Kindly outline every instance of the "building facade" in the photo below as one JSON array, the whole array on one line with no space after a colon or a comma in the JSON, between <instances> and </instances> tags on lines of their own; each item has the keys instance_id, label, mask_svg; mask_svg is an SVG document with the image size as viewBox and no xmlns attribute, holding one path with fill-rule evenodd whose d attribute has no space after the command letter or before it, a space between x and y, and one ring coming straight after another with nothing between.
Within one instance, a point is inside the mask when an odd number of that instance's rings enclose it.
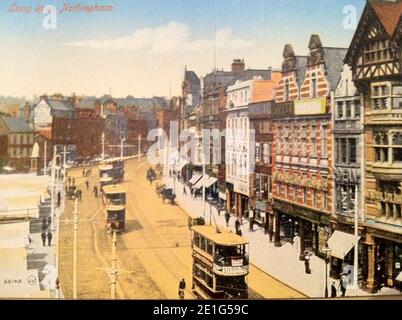
<instances>
[{"instance_id":1,"label":"building facade","mask_svg":"<svg viewBox=\"0 0 402 320\"><path fill-rule=\"evenodd\" d=\"M301 59L297 59L291 47L286 45L284 55L284 77L276 98L278 104L277 108L284 107L285 117L277 117L274 122L275 142L274 192L275 230L275 245L280 246L284 241L296 245L301 259L305 257L306 251L320 256L324 255L322 249L331 235L330 226L330 218L333 206L333 167L332 158L333 150L331 113L333 108L333 94L339 79L343 64L343 60L347 49L323 47L319 35L312 35L308 46L310 51L305 67L303 79L295 79L295 71L298 71L297 64ZM298 80L302 82L299 87L295 88Z\"/></svg>"},{"instance_id":2,"label":"building facade","mask_svg":"<svg viewBox=\"0 0 402 320\"><path fill-rule=\"evenodd\" d=\"M363 112L359 94L353 82L352 72L349 66L344 65L338 85L335 92L335 108L332 115L334 126L333 130L335 151L333 163L335 164L333 182L334 180L334 214L331 220L331 229L337 231L340 236L345 234L354 235L354 220L356 213L358 216L362 203L361 199L362 189L362 171L364 160L362 156L364 147L363 130ZM340 274L346 269L354 264L354 251L348 247L345 251L343 256L333 256L331 260L331 275L335 278L340 278ZM359 268L360 274L363 268ZM361 259L359 266L361 267Z\"/></svg>"},{"instance_id":3,"label":"building facade","mask_svg":"<svg viewBox=\"0 0 402 320\"><path fill-rule=\"evenodd\" d=\"M31 158L32 148L34 144L34 131L26 122L18 118L3 116L0 119L0 137L1 141L0 154L3 163L15 170L19 172L25 172L29 171Z\"/></svg>"},{"instance_id":4,"label":"building facade","mask_svg":"<svg viewBox=\"0 0 402 320\"><path fill-rule=\"evenodd\" d=\"M352 70L354 82L361 96L364 107L364 157L365 161L364 170L364 204L362 208L360 220L363 231L362 235L363 257L366 267L363 273L363 283L370 292L380 290L383 286L394 287L397 283L397 279L401 280L402 248L402 223L401 214L402 196L401 192L402 170L402 71L401 63L402 37L402 1L368 1L345 60Z\"/></svg>"}]
</instances>

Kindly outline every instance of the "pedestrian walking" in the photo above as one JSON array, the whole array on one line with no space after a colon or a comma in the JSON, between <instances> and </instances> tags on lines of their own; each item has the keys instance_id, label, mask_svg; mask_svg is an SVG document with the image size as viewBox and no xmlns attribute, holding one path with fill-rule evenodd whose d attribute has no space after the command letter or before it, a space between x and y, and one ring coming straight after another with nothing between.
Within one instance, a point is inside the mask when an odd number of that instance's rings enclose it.
<instances>
[{"instance_id":1,"label":"pedestrian walking","mask_svg":"<svg viewBox=\"0 0 402 320\"><path fill-rule=\"evenodd\" d=\"M335 283L333 280L331 287L331 298L336 298L337 296L337 290L335 284Z\"/></svg>"},{"instance_id":2,"label":"pedestrian walking","mask_svg":"<svg viewBox=\"0 0 402 320\"><path fill-rule=\"evenodd\" d=\"M94 186L93 191L95 197L97 198L98 196L98 190L97 186Z\"/></svg>"},{"instance_id":3,"label":"pedestrian walking","mask_svg":"<svg viewBox=\"0 0 402 320\"><path fill-rule=\"evenodd\" d=\"M83 167L82 173L82 177L84 177L86 173L85 167L84 169Z\"/></svg>"},{"instance_id":4,"label":"pedestrian walking","mask_svg":"<svg viewBox=\"0 0 402 320\"><path fill-rule=\"evenodd\" d=\"M43 217L42 222L42 231L45 231L47 228L48 227L46 217Z\"/></svg>"},{"instance_id":5,"label":"pedestrian walking","mask_svg":"<svg viewBox=\"0 0 402 320\"><path fill-rule=\"evenodd\" d=\"M87 179L85 183L86 184L86 188L88 191L89 187L89 182Z\"/></svg>"},{"instance_id":6,"label":"pedestrian walking","mask_svg":"<svg viewBox=\"0 0 402 320\"><path fill-rule=\"evenodd\" d=\"M230 213L227 211L226 210L225 215L226 227L230 226L229 225L230 217Z\"/></svg>"},{"instance_id":7,"label":"pedestrian walking","mask_svg":"<svg viewBox=\"0 0 402 320\"><path fill-rule=\"evenodd\" d=\"M77 196L80 201L82 200L82 190L78 189L77 190Z\"/></svg>"},{"instance_id":8,"label":"pedestrian walking","mask_svg":"<svg viewBox=\"0 0 402 320\"><path fill-rule=\"evenodd\" d=\"M61 195L60 191L58 191L57 196L57 207L60 207L61 203Z\"/></svg>"},{"instance_id":9,"label":"pedestrian walking","mask_svg":"<svg viewBox=\"0 0 402 320\"><path fill-rule=\"evenodd\" d=\"M186 186L183 186L183 195L187 195L187 193Z\"/></svg>"},{"instance_id":10,"label":"pedestrian walking","mask_svg":"<svg viewBox=\"0 0 402 320\"><path fill-rule=\"evenodd\" d=\"M68 183L70 186L71 182L71 177L69 175L68 179Z\"/></svg>"},{"instance_id":11,"label":"pedestrian walking","mask_svg":"<svg viewBox=\"0 0 402 320\"><path fill-rule=\"evenodd\" d=\"M41 234L41 237L44 248L46 245L46 233L44 230Z\"/></svg>"},{"instance_id":12,"label":"pedestrian walking","mask_svg":"<svg viewBox=\"0 0 402 320\"><path fill-rule=\"evenodd\" d=\"M345 274L344 273L341 277L340 283L339 284L339 288L341 292L341 297L345 297L346 296L346 292L347 288L346 289L347 283L346 284L347 280L347 279Z\"/></svg>"},{"instance_id":13,"label":"pedestrian walking","mask_svg":"<svg viewBox=\"0 0 402 320\"><path fill-rule=\"evenodd\" d=\"M236 233L239 229L240 231L240 224L239 220L236 219L235 223L235 227Z\"/></svg>"},{"instance_id":14,"label":"pedestrian walking","mask_svg":"<svg viewBox=\"0 0 402 320\"><path fill-rule=\"evenodd\" d=\"M73 186L75 186L75 178L73 178L72 181Z\"/></svg>"},{"instance_id":15,"label":"pedestrian walking","mask_svg":"<svg viewBox=\"0 0 402 320\"><path fill-rule=\"evenodd\" d=\"M252 232L253 232L254 220L254 213L253 209L250 209L249 212L249 231Z\"/></svg>"},{"instance_id":16,"label":"pedestrian walking","mask_svg":"<svg viewBox=\"0 0 402 320\"><path fill-rule=\"evenodd\" d=\"M178 294L180 299L184 299L184 296L186 287L186 283L184 277L179 283L179 289Z\"/></svg>"},{"instance_id":17,"label":"pedestrian walking","mask_svg":"<svg viewBox=\"0 0 402 320\"><path fill-rule=\"evenodd\" d=\"M194 190L191 186L190 189L191 198L194 198Z\"/></svg>"},{"instance_id":18,"label":"pedestrian walking","mask_svg":"<svg viewBox=\"0 0 402 320\"><path fill-rule=\"evenodd\" d=\"M310 262L310 257L308 253L309 252L305 253L304 259L305 271L306 274L311 274L310 264L309 260Z\"/></svg>"},{"instance_id":19,"label":"pedestrian walking","mask_svg":"<svg viewBox=\"0 0 402 320\"><path fill-rule=\"evenodd\" d=\"M52 234L50 230L49 230L47 234L48 244L48 246L51 246L52 236Z\"/></svg>"}]
</instances>

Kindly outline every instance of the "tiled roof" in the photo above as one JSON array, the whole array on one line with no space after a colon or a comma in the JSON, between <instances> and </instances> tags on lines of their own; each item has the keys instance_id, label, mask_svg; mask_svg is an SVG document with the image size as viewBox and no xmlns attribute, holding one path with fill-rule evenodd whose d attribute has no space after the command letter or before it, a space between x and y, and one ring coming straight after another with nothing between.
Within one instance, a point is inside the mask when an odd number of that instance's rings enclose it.
<instances>
[{"instance_id":1,"label":"tiled roof","mask_svg":"<svg viewBox=\"0 0 402 320\"><path fill-rule=\"evenodd\" d=\"M388 1L387 2L383 1L377 1L371 1L370 3L376 14L379 19L383 25L389 36L392 37L394 33L402 14L402 1L398 0L394 2Z\"/></svg>"},{"instance_id":2,"label":"tiled roof","mask_svg":"<svg viewBox=\"0 0 402 320\"><path fill-rule=\"evenodd\" d=\"M52 138L52 132L51 128L39 128L41 129L37 129L36 131L38 135L42 136L48 140L51 140Z\"/></svg>"},{"instance_id":3,"label":"tiled roof","mask_svg":"<svg viewBox=\"0 0 402 320\"><path fill-rule=\"evenodd\" d=\"M58 100L50 99L46 99L47 104L48 103L52 110L65 111L73 111L74 109L74 107L72 101L64 100Z\"/></svg>"},{"instance_id":4,"label":"tiled roof","mask_svg":"<svg viewBox=\"0 0 402 320\"><path fill-rule=\"evenodd\" d=\"M185 80L191 82L193 84L198 85L200 84L200 80L194 71L187 71L186 69L185 74Z\"/></svg>"},{"instance_id":5,"label":"tiled roof","mask_svg":"<svg viewBox=\"0 0 402 320\"><path fill-rule=\"evenodd\" d=\"M17 118L5 116L2 119L4 124L10 133L32 133L33 129L24 121L18 118Z\"/></svg>"},{"instance_id":6,"label":"tiled roof","mask_svg":"<svg viewBox=\"0 0 402 320\"><path fill-rule=\"evenodd\" d=\"M330 84L331 90L335 90L337 86L343 67L344 63L344 59L348 50L347 48L327 48L323 47L325 63L327 74L327 78Z\"/></svg>"},{"instance_id":7,"label":"tiled roof","mask_svg":"<svg viewBox=\"0 0 402 320\"><path fill-rule=\"evenodd\" d=\"M271 80L271 70L266 69L262 70L254 69L248 69L241 72L223 71L217 71L210 73L203 78L204 82L204 88L211 86L215 83L218 87L227 87L233 84L238 80L244 81L254 79L252 78L259 76L263 78L261 79L267 80Z\"/></svg>"}]
</instances>

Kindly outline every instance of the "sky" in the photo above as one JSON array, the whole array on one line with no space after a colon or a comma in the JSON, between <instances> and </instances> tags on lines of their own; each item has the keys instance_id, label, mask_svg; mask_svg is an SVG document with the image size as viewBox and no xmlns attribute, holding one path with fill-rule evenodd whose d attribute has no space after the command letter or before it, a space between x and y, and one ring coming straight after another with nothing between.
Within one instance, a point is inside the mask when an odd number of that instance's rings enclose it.
<instances>
[{"instance_id":1,"label":"sky","mask_svg":"<svg viewBox=\"0 0 402 320\"><path fill-rule=\"evenodd\" d=\"M141 97L179 95L185 67L202 77L214 68L229 70L233 58L245 59L246 68L280 68L284 44L292 44L296 54L306 55L311 34L319 34L324 46L339 47L348 47L365 4L365 0L162 0L84 0L80 1L66 0L0 0L0 94L31 98L35 95L58 93L68 95L72 93L98 96L112 92L113 97L123 97L130 95ZM35 11L38 5L51 5L58 11L39 13ZM105 7L106 11L86 12L78 9L96 5Z\"/></svg>"}]
</instances>

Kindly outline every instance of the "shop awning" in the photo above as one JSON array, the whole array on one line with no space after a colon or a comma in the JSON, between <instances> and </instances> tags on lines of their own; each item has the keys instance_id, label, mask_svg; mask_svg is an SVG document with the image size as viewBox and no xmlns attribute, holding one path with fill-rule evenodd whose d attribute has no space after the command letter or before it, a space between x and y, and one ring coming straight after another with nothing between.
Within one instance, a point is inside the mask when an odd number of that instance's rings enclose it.
<instances>
[{"instance_id":1,"label":"shop awning","mask_svg":"<svg viewBox=\"0 0 402 320\"><path fill-rule=\"evenodd\" d=\"M222 192L219 192L219 197L224 200L226 200L226 193Z\"/></svg>"},{"instance_id":2,"label":"shop awning","mask_svg":"<svg viewBox=\"0 0 402 320\"><path fill-rule=\"evenodd\" d=\"M201 179L202 175L196 175L198 176L194 176L189 180L189 184L193 185L195 184Z\"/></svg>"},{"instance_id":3,"label":"shop awning","mask_svg":"<svg viewBox=\"0 0 402 320\"><path fill-rule=\"evenodd\" d=\"M208 179L204 181L205 188L209 188L210 187L219 180L215 179L217 178L212 177L208 177Z\"/></svg>"},{"instance_id":4,"label":"shop awning","mask_svg":"<svg viewBox=\"0 0 402 320\"><path fill-rule=\"evenodd\" d=\"M198 189L202 188L204 184L208 179L209 177L208 175L204 175L204 177L203 175L199 181L198 179L198 181L193 187L193 188Z\"/></svg>"},{"instance_id":5,"label":"shop awning","mask_svg":"<svg viewBox=\"0 0 402 320\"><path fill-rule=\"evenodd\" d=\"M394 279L397 281L402 282L402 272L398 273L400 274Z\"/></svg>"},{"instance_id":6,"label":"shop awning","mask_svg":"<svg viewBox=\"0 0 402 320\"><path fill-rule=\"evenodd\" d=\"M181 159L179 163L176 165L175 170L177 171L181 171L187 163L186 160L182 159Z\"/></svg>"},{"instance_id":7,"label":"shop awning","mask_svg":"<svg viewBox=\"0 0 402 320\"><path fill-rule=\"evenodd\" d=\"M339 231L335 231L331 236L328 241L328 245L331 250L330 255L339 259L344 259L344 258L350 251L354 246L355 244L355 239L354 235ZM360 236L359 239L360 241Z\"/></svg>"}]
</instances>

